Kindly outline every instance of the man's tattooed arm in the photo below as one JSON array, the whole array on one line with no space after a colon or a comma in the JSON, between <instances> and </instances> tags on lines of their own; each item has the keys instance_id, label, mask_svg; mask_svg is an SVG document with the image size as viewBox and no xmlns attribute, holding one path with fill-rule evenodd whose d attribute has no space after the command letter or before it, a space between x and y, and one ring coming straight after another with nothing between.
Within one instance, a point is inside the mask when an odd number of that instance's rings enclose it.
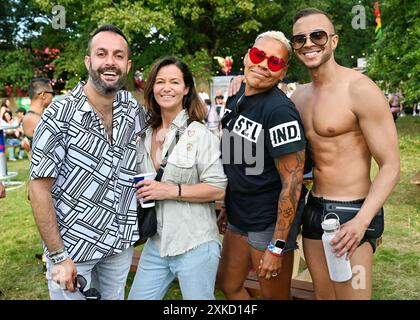
<instances>
[{"instance_id":1,"label":"man's tattooed arm","mask_svg":"<svg viewBox=\"0 0 420 320\"><path fill-rule=\"evenodd\" d=\"M281 156L275 159L275 164L281 180L282 188L279 198L276 228L274 232L273 239L282 239L286 240L295 215L300 195L303 179L305 156L305 150Z\"/></svg>"}]
</instances>

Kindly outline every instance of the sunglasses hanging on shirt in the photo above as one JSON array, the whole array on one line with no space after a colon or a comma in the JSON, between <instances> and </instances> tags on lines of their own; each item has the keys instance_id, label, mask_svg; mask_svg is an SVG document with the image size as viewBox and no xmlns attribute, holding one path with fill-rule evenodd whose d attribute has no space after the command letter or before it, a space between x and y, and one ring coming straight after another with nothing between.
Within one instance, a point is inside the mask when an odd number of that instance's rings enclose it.
<instances>
[{"instance_id":1,"label":"sunglasses hanging on shirt","mask_svg":"<svg viewBox=\"0 0 420 320\"><path fill-rule=\"evenodd\" d=\"M100 292L96 289L95 288L91 288L85 291L84 290L87 284L87 280L81 275L77 275L77 276L74 281L74 285L85 298L87 300L100 300L101 296ZM79 284L79 287L77 287L77 284Z\"/></svg>"}]
</instances>

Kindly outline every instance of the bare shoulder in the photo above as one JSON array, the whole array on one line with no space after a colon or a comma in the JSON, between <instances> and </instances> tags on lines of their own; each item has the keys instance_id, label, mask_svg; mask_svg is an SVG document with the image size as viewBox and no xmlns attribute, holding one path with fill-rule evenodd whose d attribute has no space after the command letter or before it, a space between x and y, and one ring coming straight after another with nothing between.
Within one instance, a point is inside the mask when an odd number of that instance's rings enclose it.
<instances>
[{"instance_id":1,"label":"bare shoulder","mask_svg":"<svg viewBox=\"0 0 420 320\"><path fill-rule=\"evenodd\" d=\"M38 123L40 119L40 117L34 114L28 113L30 114L25 115L22 120L22 125L26 135L31 135L31 134L35 128Z\"/></svg>"},{"instance_id":2,"label":"bare shoulder","mask_svg":"<svg viewBox=\"0 0 420 320\"><path fill-rule=\"evenodd\" d=\"M383 95L377 84L368 77L354 70L350 70L348 80L349 78L349 92L354 99L360 96L360 94Z\"/></svg>"},{"instance_id":3,"label":"bare shoulder","mask_svg":"<svg viewBox=\"0 0 420 320\"><path fill-rule=\"evenodd\" d=\"M296 97L298 98L305 94L306 91L308 90L312 83L307 83L303 84L298 84L296 85L296 89L293 94L292 97Z\"/></svg>"},{"instance_id":4,"label":"bare shoulder","mask_svg":"<svg viewBox=\"0 0 420 320\"><path fill-rule=\"evenodd\" d=\"M305 99L311 87L311 83L308 83L304 84L299 84L296 86L296 90L295 90L290 99L291 99L298 109L300 111L302 107L303 109Z\"/></svg>"},{"instance_id":5,"label":"bare shoulder","mask_svg":"<svg viewBox=\"0 0 420 320\"><path fill-rule=\"evenodd\" d=\"M377 110L383 110L388 109L388 104L386 99L384 95L380 89L375 82L368 77L356 71L351 70L352 73L349 78L348 88L350 97L352 102L351 104L354 111L359 112L371 112Z\"/></svg>"}]
</instances>

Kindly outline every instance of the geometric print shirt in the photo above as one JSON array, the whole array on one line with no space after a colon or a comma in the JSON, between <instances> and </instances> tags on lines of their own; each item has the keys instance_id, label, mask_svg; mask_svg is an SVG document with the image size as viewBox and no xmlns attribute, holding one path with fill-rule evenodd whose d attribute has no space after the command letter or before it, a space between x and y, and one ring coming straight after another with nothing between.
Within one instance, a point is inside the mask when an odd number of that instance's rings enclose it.
<instances>
[{"instance_id":1,"label":"geometric print shirt","mask_svg":"<svg viewBox=\"0 0 420 320\"><path fill-rule=\"evenodd\" d=\"M110 143L102 122L89 104L83 89L85 82L80 82L69 94L51 104L42 117L34 135L30 173L30 180L48 177L55 179L51 192L59 229L66 248L74 262L83 262L106 257L120 253L132 245L138 238L135 191L133 177L136 173L136 134L145 128L146 113L129 92L122 90L118 92L113 104L113 126L112 143Z\"/></svg>"}]
</instances>

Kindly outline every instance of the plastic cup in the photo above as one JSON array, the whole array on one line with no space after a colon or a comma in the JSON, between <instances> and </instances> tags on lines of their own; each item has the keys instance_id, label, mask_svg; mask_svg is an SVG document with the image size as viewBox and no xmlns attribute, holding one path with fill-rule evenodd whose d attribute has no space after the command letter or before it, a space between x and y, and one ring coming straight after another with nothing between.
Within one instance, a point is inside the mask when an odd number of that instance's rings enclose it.
<instances>
[{"instance_id":1,"label":"plastic cup","mask_svg":"<svg viewBox=\"0 0 420 320\"><path fill-rule=\"evenodd\" d=\"M134 184L136 184L141 181L146 180L154 180L156 175L156 173L152 172L148 173L144 173L135 175L133 181L134 179ZM140 199L140 203L142 208L147 208L155 206L155 200L145 201L141 198Z\"/></svg>"}]
</instances>

